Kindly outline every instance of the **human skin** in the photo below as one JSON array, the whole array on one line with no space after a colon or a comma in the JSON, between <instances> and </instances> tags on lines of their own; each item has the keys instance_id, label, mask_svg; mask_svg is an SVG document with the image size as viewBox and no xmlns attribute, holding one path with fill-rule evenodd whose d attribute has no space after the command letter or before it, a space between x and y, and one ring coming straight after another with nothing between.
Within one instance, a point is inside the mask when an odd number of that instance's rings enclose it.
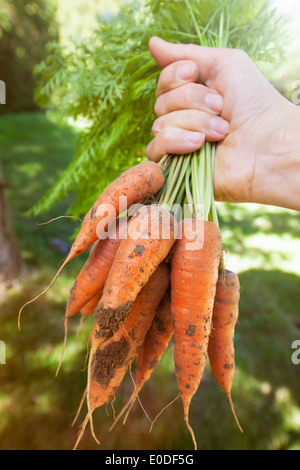
<instances>
[{"instance_id":1,"label":"human skin","mask_svg":"<svg viewBox=\"0 0 300 470\"><path fill-rule=\"evenodd\" d=\"M300 211L300 108L287 101L263 76L246 53L240 50L220 48L210 48L189 44L171 44L157 37L152 37L149 43L150 52L162 70L157 85L157 99L154 110L157 116L152 129L154 137L147 147L147 155L149 159L158 162L166 153L183 154L198 150L204 144L205 140L217 142L214 172L214 196L217 201L255 203L272 205Z\"/></svg>"}]
</instances>

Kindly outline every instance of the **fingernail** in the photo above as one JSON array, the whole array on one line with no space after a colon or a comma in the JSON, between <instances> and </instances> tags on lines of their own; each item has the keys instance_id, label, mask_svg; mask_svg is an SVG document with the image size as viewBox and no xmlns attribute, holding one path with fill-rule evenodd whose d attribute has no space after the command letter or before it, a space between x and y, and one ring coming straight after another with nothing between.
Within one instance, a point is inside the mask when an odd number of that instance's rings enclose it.
<instances>
[{"instance_id":1,"label":"fingernail","mask_svg":"<svg viewBox=\"0 0 300 470\"><path fill-rule=\"evenodd\" d=\"M229 131L229 123L221 118L212 118L211 121L211 127L212 129L220 134L226 135Z\"/></svg>"},{"instance_id":2,"label":"fingernail","mask_svg":"<svg viewBox=\"0 0 300 470\"><path fill-rule=\"evenodd\" d=\"M204 133L194 132L188 132L187 134L187 138L189 142L197 145L202 143L205 138L205 134Z\"/></svg>"},{"instance_id":3,"label":"fingernail","mask_svg":"<svg viewBox=\"0 0 300 470\"><path fill-rule=\"evenodd\" d=\"M207 93L205 102L208 107L209 108L214 111L221 111L223 106L223 99L221 95L217 94L208 94Z\"/></svg>"},{"instance_id":4,"label":"fingernail","mask_svg":"<svg viewBox=\"0 0 300 470\"><path fill-rule=\"evenodd\" d=\"M186 63L188 64L181 65L178 70L177 73L177 78L180 80L185 80L190 79L193 75L195 71L195 64L193 63Z\"/></svg>"}]
</instances>

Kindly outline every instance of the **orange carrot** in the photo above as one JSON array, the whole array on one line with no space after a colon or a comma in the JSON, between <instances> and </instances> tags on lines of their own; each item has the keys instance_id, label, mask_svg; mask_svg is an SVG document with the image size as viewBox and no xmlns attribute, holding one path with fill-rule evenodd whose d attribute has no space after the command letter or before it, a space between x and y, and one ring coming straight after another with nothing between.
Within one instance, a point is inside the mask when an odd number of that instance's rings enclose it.
<instances>
[{"instance_id":1,"label":"orange carrot","mask_svg":"<svg viewBox=\"0 0 300 470\"><path fill-rule=\"evenodd\" d=\"M120 208L120 197L124 196L127 200L125 205L121 209L122 211L126 209L150 195L154 195L164 184L164 179L163 172L157 163L146 161L129 169L122 174L107 187L99 197L84 218L81 228L72 246L66 262L71 260L76 256L82 253L93 243L105 233L105 229L114 221L119 214ZM97 227L104 219L106 224L102 226L100 231Z\"/></svg>"},{"instance_id":2,"label":"orange carrot","mask_svg":"<svg viewBox=\"0 0 300 470\"><path fill-rule=\"evenodd\" d=\"M119 214L148 196L153 195L164 185L164 177L163 172L159 165L153 162L146 161L129 169L123 173L106 188L96 201L83 220L80 230L73 243L69 253L50 283L39 295L24 304L19 311L18 318L18 326L20 330L20 319L22 311L24 307L35 301L51 287L64 268L72 259L86 251L96 240L101 239L109 227Z\"/></svg>"},{"instance_id":3,"label":"orange carrot","mask_svg":"<svg viewBox=\"0 0 300 470\"><path fill-rule=\"evenodd\" d=\"M84 305L81 309L81 313L83 317L87 317L93 314L94 314L96 308L100 300L102 295L102 291L101 290L100 294L96 294L93 298L88 301L86 305Z\"/></svg>"},{"instance_id":4,"label":"orange carrot","mask_svg":"<svg viewBox=\"0 0 300 470\"><path fill-rule=\"evenodd\" d=\"M93 246L88 258L78 275L71 290L66 309L65 317L70 317L76 314L94 297L102 291L106 281L107 276L111 268L115 255L120 244L121 239L120 237L126 236L127 219L126 217L122 217L117 220L116 227L109 231L106 239L98 240Z\"/></svg>"},{"instance_id":5,"label":"orange carrot","mask_svg":"<svg viewBox=\"0 0 300 470\"><path fill-rule=\"evenodd\" d=\"M231 392L235 369L234 335L236 323L238 319L239 310L240 284L237 274L227 270L223 273L220 273L217 284L212 321L213 326L209 340L208 349L208 355L212 371L216 379L220 386L225 392L228 398L234 416L240 430L243 432L238 420L232 403Z\"/></svg>"},{"instance_id":6,"label":"orange carrot","mask_svg":"<svg viewBox=\"0 0 300 470\"><path fill-rule=\"evenodd\" d=\"M171 301L169 296L163 299L158 307L152 324L146 336L139 354L137 362L136 377L136 389L140 389L145 382L149 380L154 369L161 359L162 355L166 350L173 335L173 323L171 313Z\"/></svg>"},{"instance_id":7,"label":"orange carrot","mask_svg":"<svg viewBox=\"0 0 300 470\"><path fill-rule=\"evenodd\" d=\"M89 309L93 308L93 314L101 298L101 294L108 274L111 268L115 254L120 244L120 238L126 236L127 222L127 217L122 217L117 220L115 225L107 233L107 238L99 240L92 245L90 254L86 262L77 277L74 283L70 293L66 309L64 325L64 339L61 357L56 373L57 377L62 362L67 340L68 326L69 318L78 313L82 308L84 312L88 313ZM98 298L98 302L96 305L94 298ZM94 301L89 304L92 299Z\"/></svg>"},{"instance_id":8,"label":"orange carrot","mask_svg":"<svg viewBox=\"0 0 300 470\"><path fill-rule=\"evenodd\" d=\"M99 336L99 327L95 323L91 340L91 347L88 377L87 397L88 413L82 425L75 447L77 447L81 439L88 421L92 421L92 414L94 410L107 402L109 398L115 394L123 379L128 369L136 357L148 330L155 315L155 311L168 288L170 280L169 267L167 263L161 263L138 295L133 305L131 314L127 318L120 326L113 336L100 346L98 342ZM92 432L95 438L94 432L92 427Z\"/></svg>"},{"instance_id":9,"label":"orange carrot","mask_svg":"<svg viewBox=\"0 0 300 470\"><path fill-rule=\"evenodd\" d=\"M191 434L195 449L197 448L195 437L188 418L190 403L199 386L204 370L207 354L208 340L210 334L215 293L222 247L221 234L217 225L213 223L195 219L184 219L182 225L182 236L176 242L171 260L171 309L174 322L174 359L177 382L183 405L185 422Z\"/></svg>"},{"instance_id":10,"label":"orange carrot","mask_svg":"<svg viewBox=\"0 0 300 470\"><path fill-rule=\"evenodd\" d=\"M129 314L134 301L137 295L161 262L166 258L175 241L177 234L177 223L171 213L156 205L142 207L132 218L128 224L127 239L122 240L116 254L104 287L101 300L95 311L95 318L100 328L100 334L106 339L116 331L120 322L124 320Z\"/></svg>"},{"instance_id":11,"label":"orange carrot","mask_svg":"<svg viewBox=\"0 0 300 470\"><path fill-rule=\"evenodd\" d=\"M111 431L127 409L128 411L123 423L124 424L133 405L139 393L143 386L150 378L154 369L161 359L166 350L173 335L173 325L171 313L171 303L170 296L168 293L162 300L157 309L154 319L150 328L147 333L137 358L136 377L135 386L132 395L119 414L110 428L109 431Z\"/></svg>"}]
</instances>

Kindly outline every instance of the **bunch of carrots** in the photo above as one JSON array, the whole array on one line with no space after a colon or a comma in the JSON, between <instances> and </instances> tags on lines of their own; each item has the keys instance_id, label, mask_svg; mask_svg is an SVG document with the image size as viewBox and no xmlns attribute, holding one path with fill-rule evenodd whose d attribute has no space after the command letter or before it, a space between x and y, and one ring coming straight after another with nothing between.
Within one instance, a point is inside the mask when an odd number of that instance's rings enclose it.
<instances>
[{"instance_id":1,"label":"bunch of carrots","mask_svg":"<svg viewBox=\"0 0 300 470\"><path fill-rule=\"evenodd\" d=\"M227 396L237 422L231 398L231 388L235 369L233 337L237 320L240 288L237 275L225 269L224 264L221 232L218 224L210 185L199 180L200 175L211 178L213 155L207 146L207 154L194 154L182 156L167 156L158 164L146 161L129 169L112 182L101 194L83 220L80 230L67 257L49 286L38 296L25 304L19 312L19 321L22 309L49 289L64 267L73 259L90 248L89 256L72 286L66 308L64 348L66 344L69 319L80 312L83 317L94 315L94 322L90 337L90 347L87 371L87 383L80 409L86 400L87 414L80 428L74 450L78 446L89 422L94 439L99 442L94 432L92 417L94 410L105 404L115 395L127 372L136 360L136 375L133 393L113 424L127 411L127 416L143 386L150 376L173 338L174 345L174 363L179 392L182 400L184 419L192 437L195 450L197 446L193 430L189 423L189 407L202 379L207 356L215 377ZM181 211L186 202L188 208Z\"/></svg>"}]
</instances>

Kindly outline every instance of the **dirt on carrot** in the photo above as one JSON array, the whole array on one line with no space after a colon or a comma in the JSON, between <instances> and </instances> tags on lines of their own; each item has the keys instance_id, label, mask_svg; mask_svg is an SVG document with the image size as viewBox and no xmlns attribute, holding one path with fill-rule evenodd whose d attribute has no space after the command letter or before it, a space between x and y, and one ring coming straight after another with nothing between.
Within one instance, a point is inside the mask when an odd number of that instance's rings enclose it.
<instances>
[{"instance_id":1,"label":"dirt on carrot","mask_svg":"<svg viewBox=\"0 0 300 470\"><path fill-rule=\"evenodd\" d=\"M177 223L174 217L169 213L158 206L144 206L132 218L128 224L127 238L122 240L116 254L111 268L106 280L101 300L95 311L95 319L103 329L103 334L105 335L118 326L119 320L123 321L130 312L132 304L140 291L160 264L164 261L173 245L175 241L177 233ZM151 226L153 223L155 227L155 238L153 235ZM167 233L169 237L165 238L164 233ZM138 227L137 231L134 230Z\"/></svg>"},{"instance_id":2,"label":"dirt on carrot","mask_svg":"<svg viewBox=\"0 0 300 470\"><path fill-rule=\"evenodd\" d=\"M107 339L110 337L118 330L119 324L125 320L131 312L133 301L129 301L124 304L114 309L110 307L106 308L100 303L97 307L95 311L95 319L99 327L99 335Z\"/></svg>"},{"instance_id":3,"label":"dirt on carrot","mask_svg":"<svg viewBox=\"0 0 300 470\"><path fill-rule=\"evenodd\" d=\"M108 386L110 381L115 374L116 370L124 365L129 352L130 347L128 341L125 337L121 337L119 341L109 343L105 348L97 350L94 359L93 369L92 376L93 380L100 384L103 389L106 389Z\"/></svg>"}]
</instances>

